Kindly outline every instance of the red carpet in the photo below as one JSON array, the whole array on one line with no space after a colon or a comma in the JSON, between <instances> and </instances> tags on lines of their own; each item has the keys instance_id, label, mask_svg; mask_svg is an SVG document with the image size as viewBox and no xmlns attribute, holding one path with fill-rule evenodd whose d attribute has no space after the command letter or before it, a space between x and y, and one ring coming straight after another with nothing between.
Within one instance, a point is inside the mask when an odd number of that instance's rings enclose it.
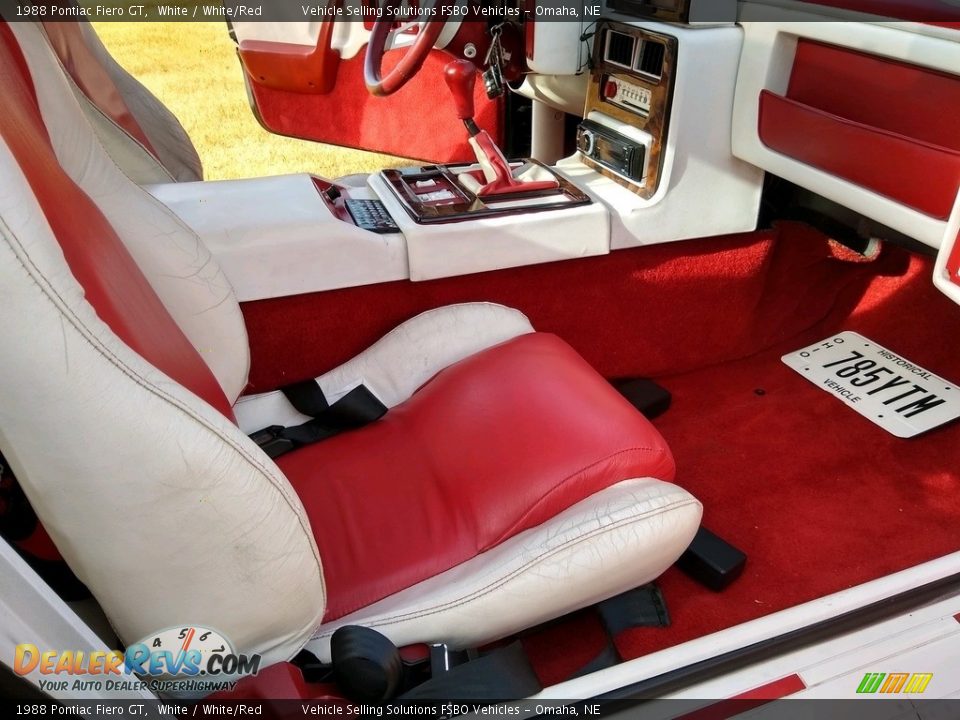
<instances>
[{"instance_id":1,"label":"red carpet","mask_svg":"<svg viewBox=\"0 0 960 720\"><path fill-rule=\"evenodd\" d=\"M960 311L931 285L932 263L915 258L904 278L877 278L847 319L840 311L799 337L751 358L662 380L674 394L674 407L657 423L677 457L679 481L705 505L704 523L749 554L745 575L721 595L703 591L674 570L662 582L675 623L668 632L634 632L620 639L623 653L635 656L843 589L960 549L960 423L908 440L895 438L820 390L780 362L780 355L841 330L854 330L937 373L955 381L960 380L960 361L954 340L960 333Z\"/></svg>"},{"instance_id":2,"label":"red carpet","mask_svg":"<svg viewBox=\"0 0 960 720\"><path fill-rule=\"evenodd\" d=\"M856 266L833 260L822 237L795 224L777 230L619 251L610 255L418 283L404 281L242 304L253 353L249 392L259 392L315 376L352 357L401 322L425 310L452 303L475 301L498 302L524 311L538 330L555 333L568 342L606 377L674 374L750 355L808 329L834 309L850 311L867 280L881 270L874 264ZM888 261L882 271L899 271Z\"/></svg>"},{"instance_id":3,"label":"red carpet","mask_svg":"<svg viewBox=\"0 0 960 720\"><path fill-rule=\"evenodd\" d=\"M954 341L960 331L960 311L931 285L932 262L913 257L906 275L875 278L851 313L840 307L813 328L752 357L659 379L673 394L673 408L657 421L678 462L678 482L704 502L704 524L745 551L749 558L744 575L723 593L709 592L673 568L660 581L673 621L672 627L631 630L617 639L623 657L633 658L856 585L960 549L960 423L908 440L897 439L850 410L781 363L780 356L839 330L855 330L954 382L960 380L960 361ZM547 682L561 680L582 661L585 618L578 618L565 635L558 627L528 645L539 661L538 670ZM889 248L877 266L890 268L904 259L906 254ZM573 658L557 661L557 647L577 643Z\"/></svg>"}]
</instances>

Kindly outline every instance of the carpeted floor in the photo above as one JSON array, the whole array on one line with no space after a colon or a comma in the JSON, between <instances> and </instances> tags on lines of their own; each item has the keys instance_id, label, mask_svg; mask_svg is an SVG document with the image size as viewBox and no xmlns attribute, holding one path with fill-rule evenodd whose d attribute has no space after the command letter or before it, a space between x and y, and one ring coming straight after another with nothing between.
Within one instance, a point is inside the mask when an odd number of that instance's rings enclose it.
<instances>
[{"instance_id":1,"label":"carpeted floor","mask_svg":"<svg viewBox=\"0 0 960 720\"><path fill-rule=\"evenodd\" d=\"M960 380L960 359L954 342L960 331L960 311L930 283L933 262L889 248L870 270L877 273L865 286L847 285L830 314L807 330L751 356L660 378L673 395L673 407L656 422L676 456L679 482L704 502L704 525L744 550L749 557L744 575L723 593L710 592L672 568L660 581L673 620L670 628L647 628L624 632L616 641L623 657L633 658L862 583L960 549L960 424L950 425L913 439L898 439L866 420L780 362L780 356L842 330L854 330L952 381ZM597 620L588 612L527 642L545 682L561 680L590 656L584 645L597 647L602 638ZM801 267L794 279L800 297L806 285ZM556 649L576 646L566 657Z\"/></svg>"},{"instance_id":2,"label":"carpeted floor","mask_svg":"<svg viewBox=\"0 0 960 720\"><path fill-rule=\"evenodd\" d=\"M416 283L403 281L246 303L242 306L250 338L252 361L249 392L259 392L315 376L354 356L401 322L425 310L452 303L479 301L500 303L525 311L537 330L558 334L606 377L672 375L744 357L796 336L832 313L850 312L866 284L879 272L902 272L895 262L855 265L834 259L823 237L799 225L787 224L775 230L619 251L603 256Z\"/></svg>"}]
</instances>

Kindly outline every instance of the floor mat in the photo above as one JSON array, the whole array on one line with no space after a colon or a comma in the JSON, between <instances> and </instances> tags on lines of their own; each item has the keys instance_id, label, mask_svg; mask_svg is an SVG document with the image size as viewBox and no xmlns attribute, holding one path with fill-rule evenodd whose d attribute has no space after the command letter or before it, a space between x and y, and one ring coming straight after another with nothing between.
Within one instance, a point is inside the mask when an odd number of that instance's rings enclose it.
<instances>
[{"instance_id":1,"label":"floor mat","mask_svg":"<svg viewBox=\"0 0 960 720\"><path fill-rule=\"evenodd\" d=\"M848 287L857 297L839 297L833 311L802 333L751 357L659 379L673 394L673 407L656 422L672 449L678 464L677 481L704 502L704 525L744 550L750 556L743 576L722 594L706 590L673 568L659 580L673 620L670 628L645 628L623 633L616 642L623 657L633 658L868 581L960 549L960 424L955 423L910 440L897 439L817 388L781 362L780 356L843 329L856 331L954 382L960 380L960 358L954 339L960 335L960 310L931 286L932 261L889 248L883 262L902 271L877 275L864 287ZM575 669L582 647L568 659L556 651L565 639L557 627L527 644L545 682L559 681ZM566 638L583 637L584 620L580 618Z\"/></svg>"}]
</instances>

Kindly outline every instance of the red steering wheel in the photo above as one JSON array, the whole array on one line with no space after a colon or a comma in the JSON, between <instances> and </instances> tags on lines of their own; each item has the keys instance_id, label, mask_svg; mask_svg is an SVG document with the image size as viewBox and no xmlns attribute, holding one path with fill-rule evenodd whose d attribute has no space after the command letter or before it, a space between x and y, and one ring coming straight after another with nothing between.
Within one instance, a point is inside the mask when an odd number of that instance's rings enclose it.
<instances>
[{"instance_id":1,"label":"red steering wheel","mask_svg":"<svg viewBox=\"0 0 960 720\"><path fill-rule=\"evenodd\" d=\"M386 0L382 5L380 18L375 21L367 44L364 69L365 83L370 93L377 96L385 96L396 92L414 76L424 63L430 51L440 36L447 21L449 9L456 5L456 0L435 0L432 18L419 23L419 33L398 63L385 77L381 77L381 68L387 40L395 28L396 21L389 18L396 16L389 10L400 6L402 0Z\"/></svg>"}]
</instances>

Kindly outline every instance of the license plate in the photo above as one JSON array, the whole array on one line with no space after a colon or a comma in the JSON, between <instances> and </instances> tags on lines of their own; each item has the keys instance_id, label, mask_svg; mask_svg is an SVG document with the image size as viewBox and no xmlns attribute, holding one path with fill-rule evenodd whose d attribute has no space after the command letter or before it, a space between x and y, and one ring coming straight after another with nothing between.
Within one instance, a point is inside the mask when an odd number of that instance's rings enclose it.
<instances>
[{"instance_id":1,"label":"license plate","mask_svg":"<svg viewBox=\"0 0 960 720\"><path fill-rule=\"evenodd\" d=\"M915 436L960 417L960 388L946 380L854 332L843 332L835 336L782 357L783 362L821 389L829 393L869 420L897 437L906 438Z\"/></svg>"}]
</instances>

